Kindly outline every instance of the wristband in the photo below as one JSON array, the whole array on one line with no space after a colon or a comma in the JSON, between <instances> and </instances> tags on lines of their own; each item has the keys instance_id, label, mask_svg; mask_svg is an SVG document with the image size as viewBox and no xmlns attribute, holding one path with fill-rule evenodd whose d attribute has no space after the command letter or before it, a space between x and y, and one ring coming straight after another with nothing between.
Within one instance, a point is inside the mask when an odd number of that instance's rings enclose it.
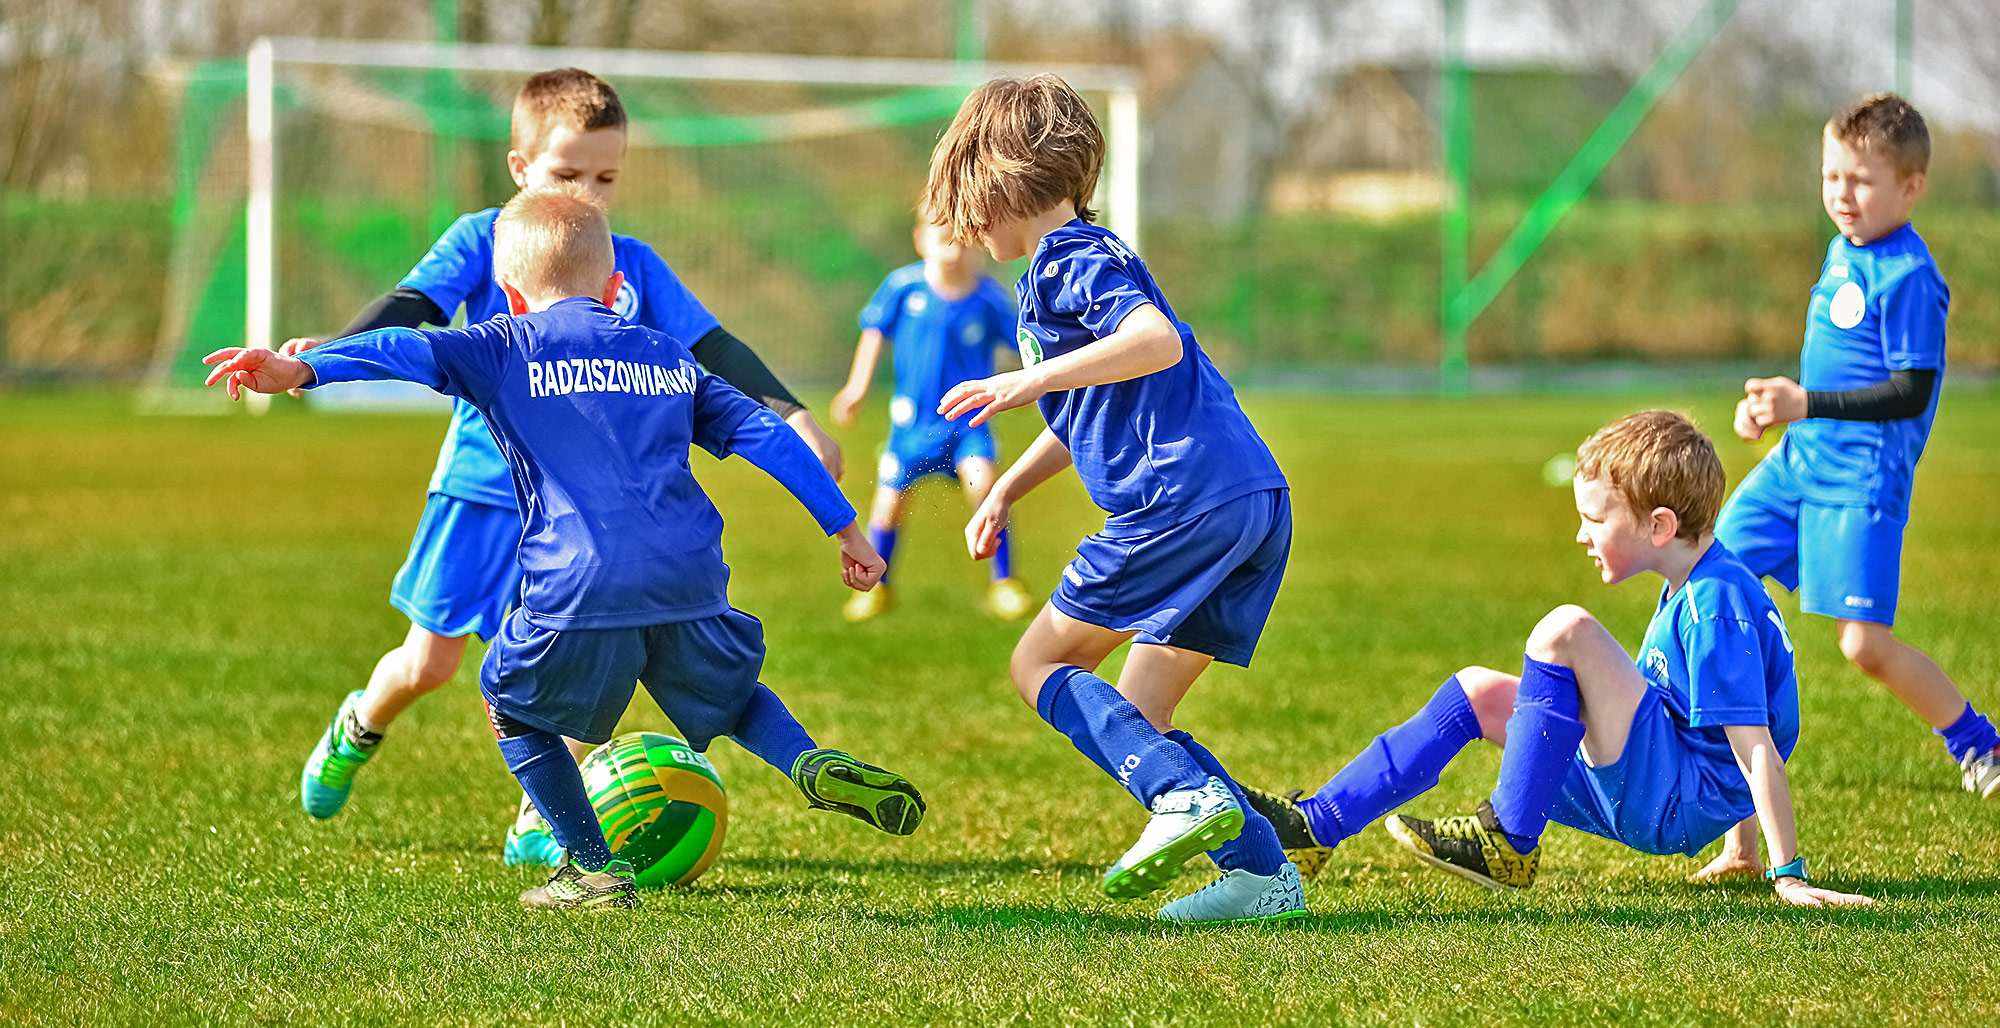
<instances>
[{"instance_id":1,"label":"wristband","mask_svg":"<svg viewBox=\"0 0 2000 1028\"><path fill-rule=\"evenodd\" d=\"M1765 878L1775 884L1779 880L1785 878L1792 878L1804 883L1809 883L1806 861L1804 857L1800 855L1783 865L1769 869L1765 873Z\"/></svg>"}]
</instances>

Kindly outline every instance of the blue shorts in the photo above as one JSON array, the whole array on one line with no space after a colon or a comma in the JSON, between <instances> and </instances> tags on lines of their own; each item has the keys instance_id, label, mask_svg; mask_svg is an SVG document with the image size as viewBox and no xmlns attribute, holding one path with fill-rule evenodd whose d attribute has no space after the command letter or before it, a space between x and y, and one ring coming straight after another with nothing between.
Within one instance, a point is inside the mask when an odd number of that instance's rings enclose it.
<instances>
[{"instance_id":1,"label":"blue shorts","mask_svg":"<svg viewBox=\"0 0 2000 1028\"><path fill-rule=\"evenodd\" d=\"M1113 630L1137 632L1136 641L1205 653L1224 663L1248 666L1282 581L1291 543L1292 523L1288 489L1271 489L1233 499L1177 525L1145 535L1110 537L1101 532L1085 538L1078 546L1078 555L1066 568L1050 602L1067 616Z\"/></svg>"},{"instance_id":2,"label":"blue shorts","mask_svg":"<svg viewBox=\"0 0 2000 1028\"><path fill-rule=\"evenodd\" d=\"M1809 614L1892 625L1899 595L1901 548L1908 517L1870 506L1824 504L1804 499L1781 459L1767 458L1754 468L1725 505L1716 528L1716 537L1756 575L1772 578L1799 594L1802 609Z\"/></svg>"},{"instance_id":3,"label":"blue shorts","mask_svg":"<svg viewBox=\"0 0 2000 1028\"><path fill-rule=\"evenodd\" d=\"M1732 763L1727 769L1706 767L1709 761L1690 747L1682 735L1689 730L1676 721L1656 691L1649 688L1636 710L1623 753L1617 761L1600 767L1590 765L1579 750L1549 814L1551 821L1619 842L1648 854L1696 854L1754 811L1740 809L1721 794L1716 782L1724 775L1741 776Z\"/></svg>"},{"instance_id":4,"label":"blue shorts","mask_svg":"<svg viewBox=\"0 0 2000 1028\"><path fill-rule=\"evenodd\" d=\"M989 426L983 426L945 434L892 431L881 455L878 467L878 485L899 491L907 490L922 478L936 473L956 478L958 465L972 458L996 459L997 447Z\"/></svg>"},{"instance_id":5,"label":"blue shorts","mask_svg":"<svg viewBox=\"0 0 2000 1028\"><path fill-rule=\"evenodd\" d=\"M442 637L456 637L473 634L488 640L497 634L508 610L518 599L520 578L517 556L522 527L516 511L432 492L428 499L404 564L393 580L390 603L419 627Z\"/></svg>"},{"instance_id":6,"label":"blue shorts","mask_svg":"<svg viewBox=\"0 0 2000 1028\"><path fill-rule=\"evenodd\" d=\"M756 690L765 650L761 624L755 617L734 609L710 618L638 628L554 631L535 626L517 609L511 612L487 653L480 675L482 692L492 709L534 727L596 744L608 740L630 703L636 679L646 688L693 749L704 750L712 739L735 732L744 708Z\"/></svg>"}]
</instances>

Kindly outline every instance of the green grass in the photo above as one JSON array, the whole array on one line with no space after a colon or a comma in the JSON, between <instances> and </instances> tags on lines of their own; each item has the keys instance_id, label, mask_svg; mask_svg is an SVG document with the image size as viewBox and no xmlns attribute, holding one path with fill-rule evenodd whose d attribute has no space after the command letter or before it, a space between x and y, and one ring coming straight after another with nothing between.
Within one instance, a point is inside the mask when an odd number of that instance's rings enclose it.
<instances>
[{"instance_id":1,"label":"green grass","mask_svg":"<svg viewBox=\"0 0 2000 1028\"><path fill-rule=\"evenodd\" d=\"M1003 672L1015 631L974 612L981 572L957 555L963 503L941 486L924 494L898 557L902 608L881 623L845 627L833 553L780 490L736 462L698 468L728 518L734 601L767 623L767 677L820 738L912 775L932 810L917 836L897 840L804 807L786 781L726 742L712 752L732 795L724 858L696 887L655 895L633 916L530 916L513 903L533 874L499 866L500 836L517 794L494 749L470 669L398 723L344 815L319 825L297 810L297 769L333 707L405 627L383 600L417 514L442 420L407 416L136 419L117 398L0 396L0 657L0 1022L174 1021L967 1022L1555 1021L1977 1023L2000 1013L1993 926L2000 921L2000 805L1968 799L1926 729L1839 659L1828 625L1781 599L1800 646L1805 732L1793 767L1804 845L1825 881L1881 898L1865 913L1784 911L1762 887L1698 888L1681 883L1696 861L1642 856L1562 828L1550 833L1541 884L1524 896L1489 896L1401 859L1377 828L1349 843L1308 895L1316 916L1292 929L1186 932L1156 926L1153 903L1104 900L1095 881L1141 826L1140 811L1016 700ZM1527 627L1557 602L1583 601L1628 640L1643 631L1654 586L1601 587L1575 548L1567 493L1540 485L1539 466L1607 418L1648 400L1691 408L1712 428L1726 427L1727 397L1403 399L1259 396L1250 405L1294 481L1299 534L1287 582L1254 670L1217 669L1189 698L1181 719L1251 782L1312 785L1462 664L1516 662ZM2000 576L2000 394L1961 391L1950 395L1921 477L1906 563L1902 626L1988 705L2000 705L1992 585ZM1018 509L1022 573L1044 587L1097 516L1067 478ZM1461 807L1489 788L1497 757L1471 752L1418 809ZM875 436L848 433L859 495ZM644 698L625 727L667 728ZM1004 427L1015 450L1036 426L1022 413ZM1724 442L1733 479L1756 451Z\"/></svg>"}]
</instances>

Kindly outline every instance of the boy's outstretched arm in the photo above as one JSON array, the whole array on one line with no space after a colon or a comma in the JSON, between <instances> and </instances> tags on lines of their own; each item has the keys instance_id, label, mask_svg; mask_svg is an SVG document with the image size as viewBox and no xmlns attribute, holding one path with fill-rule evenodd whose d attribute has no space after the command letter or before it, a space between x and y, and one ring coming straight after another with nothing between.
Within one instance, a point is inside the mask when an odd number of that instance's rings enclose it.
<instances>
[{"instance_id":1,"label":"boy's outstretched arm","mask_svg":"<svg viewBox=\"0 0 2000 1028\"><path fill-rule=\"evenodd\" d=\"M996 481L966 526L965 533L969 554L976 560L987 559L995 554L1000 534L1008 526L1012 504L1071 464L1071 453L1052 430L1045 428L1031 445Z\"/></svg>"},{"instance_id":2,"label":"boy's outstretched arm","mask_svg":"<svg viewBox=\"0 0 2000 1028\"><path fill-rule=\"evenodd\" d=\"M213 369L204 384L224 383L232 399L244 388L269 393L349 381L400 380L424 385L443 394L477 401L497 379L506 353L499 325L491 322L476 326L423 332L406 328L389 328L371 331L317 347L296 357L261 349L221 348L203 359Z\"/></svg>"},{"instance_id":3,"label":"boy's outstretched arm","mask_svg":"<svg viewBox=\"0 0 2000 1028\"><path fill-rule=\"evenodd\" d=\"M939 402L938 412L952 421L971 413L970 426L983 425L997 413L1031 404L1047 393L1130 380L1170 368L1181 360L1184 346L1176 327L1155 305L1146 302L1132 309L1112 332L1093 343L1026 368L956 385Z\"/></svg>"},{"instance_id":4,"label":"boy's outstretched arm","mask_svg":"<svg viewBox=\"0 0 2000 1028\"><path fill-rule=\"evenodd\" d=\"M1767 725L1729 725L1724 728L1738 765L1750 787L1772 866L1780 871L1799 859L1795 822L1786 769ZM1802 877L1777 877L1773 886L1780 900L1790 905L1810 907L1872 905L1874 901L1868 897L1813 887Z\"/></svg>"},{"instance_id":5,"label":"boy's outstretched arm","mask_svg":"<svg viewBox=\"0 0 2000 1028\"><path fill-rule=\"evenodd\" d=\"M854 421L856 410L865 397L874 374L885 340L881 331L872 328L863 331L859 338L848 378L831 402L831 413L836 425L847 426Z\"/></svg>"}]
</instances>

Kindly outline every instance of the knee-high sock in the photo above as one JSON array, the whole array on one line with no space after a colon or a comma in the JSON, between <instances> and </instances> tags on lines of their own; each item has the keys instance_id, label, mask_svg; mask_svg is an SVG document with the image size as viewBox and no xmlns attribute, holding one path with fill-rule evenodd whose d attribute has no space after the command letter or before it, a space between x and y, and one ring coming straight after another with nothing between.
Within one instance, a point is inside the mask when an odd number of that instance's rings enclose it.
<instances>
[{"instance_id":1,"label":"knee-high sock","mask_svg":"<svg viewBox=\"0 0 2000 1028\"><path fill-rule=\"evenodd\" d=\"M868 530L871 544L884 561L885 565L889 564L897 542L898 531L896 527L882 528L871 525ZM889 573L886 569L879 581L884 584L888 583Z\"/></svg>"},{"instance_id":2,"label":"knee-high sock","mask_svg":"<svg viewBox=\"0 0 2000 1028\"><path fill-rule=\"evenodd\" d=\"M760 683L745 708L731 736L737 743L784 774L790 775L800 756L816 747L816 743L774 692Z\"/></svg>"},{"instance_id":3,"label":"knee-high sock","mask_svg":"<svg viewBox=\"0 0 2000 1028\"><path fill-rule=\"evenodd\" d=\"M508 767L552 829L556 840L565 848L578 866L590 872L600 869L612 858L598 819L586 793L579 767L559 735L515 723L508 730L517 733L501 736L497 742Z\"/></svg>"},{"instance_id":4,"label":"knee-high sock","mask_svg":"<svg viewBox=\"0 0 2000 1028\"><path fill-rule=\"evenodd\" d=\"M1477 717L1457 675L1446 680L1422 709L1405 722L1380 735L1312 795L1298 801L1320 844L1333 847L1399 806L1434 787L1442 770L1472 741L1481 736Z\"/></svg>"},{"instance_id":5,"label":"knee-high sock","mask_svg":"<svg viewBox=\"0 0 2000 1028\"><path fill-rule=\"evenodd\" d=\"M1011 529L1003 527L996 537L996 549L991 561L991 576L996 580L1012 577L1011 540Z\"/></svg>"},{"instance_id":6,"label":"knee-high sock","mask_svg":"<svg viewBox=\"0 0 2000 1028\"><path fill-rule=\"evenodd\" d=\"M1066 666L1051 674L1041 688L1036 707L1042 718L1070 739L1078 750L1113 777L1146 807L1166 791L1199 788L1209 776L1186 750L1164 736L1108 682L1079 668Z\"/></svg>"},{"instance_id":7,"label":"knee-high sock","mask_svg":"<svg viewBox=\"0 0 2000 1028\"><path fill-rule=\"evenodd\" d=\"M1944 728L1934 730L1940 737L1955 762L1962 762L1968 754L1981 755L1991 752L1996 746L2000 746L2000 735L1988 719L1978 713L1968 701L1959 718L1952 724Z\"/></svg>"},{"instance_id":8,"label":"knee-high sock","mask_svg":"<svg viewBox=\"0 0 2000 1028\"><path fill-rule=\"evenodd\" d=\"M1239 836L1210 851L1208 855L1217 867L1225 871L1239 869L1263 876L1275 875L1287 861L1283 848L1274 828L1267 819L1250 806L1239 785L1215 756L1186 731L1174 730L1166 733L1166 738L1180 745L1204 771L1227 784L1245 815L1245 825Z\"/></svg>"},{"instance_id":9,"label":"knee-high sock","mask_svg":"<svg viewBox=\"0 0 2000 1028\"><path fill-rule=\"evenodd\" d=\"M1569 771L1586 728L1580 719L1580 695L1575 674L1570 668L1527 657L1507 731L1499 778L1490 799L1495 815L1517 850L1525 853L1535 847L1547 823L1548 811Z\"/></svg>"}]
</instances>

